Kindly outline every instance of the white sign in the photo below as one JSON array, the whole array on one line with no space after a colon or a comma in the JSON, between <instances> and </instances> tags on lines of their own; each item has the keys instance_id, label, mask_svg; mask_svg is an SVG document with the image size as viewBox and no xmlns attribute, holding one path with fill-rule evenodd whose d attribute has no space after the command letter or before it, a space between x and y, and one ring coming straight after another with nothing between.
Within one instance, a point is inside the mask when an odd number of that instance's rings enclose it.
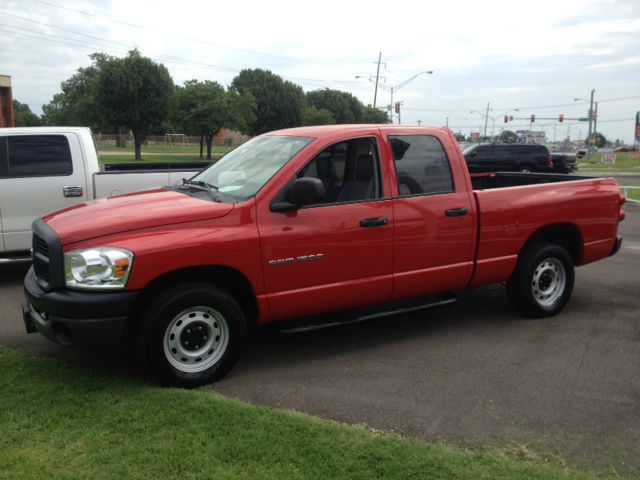
<instances>
[{"instance_id":1,"label":"white sign","mask_svg":"<svg viewBox=\"0 0 640 480\"><path fill-rule=\"evenodd\" d=\"M602 157L602 163L610 165L615 164L616 159L616 155L612 153L604 153Z\"/></svg>"}]
</instances>

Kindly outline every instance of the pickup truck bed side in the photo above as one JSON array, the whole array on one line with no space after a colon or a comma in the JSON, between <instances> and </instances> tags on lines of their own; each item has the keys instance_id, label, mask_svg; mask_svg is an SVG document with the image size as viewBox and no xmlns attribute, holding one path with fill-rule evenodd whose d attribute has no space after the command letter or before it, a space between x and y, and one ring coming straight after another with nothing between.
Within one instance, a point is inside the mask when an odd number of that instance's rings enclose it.
<instances>
[{"instance_id":1,"label":"pickup truck bed side","mask_svg":"<svg viewBox=\"0 0 640 480\"><path fill-rule=\"evenodd\" d=\"M476 272L471 286L500 282L509 277L515 267L519 254L527 242L546 233L561 241L574 259L576 265L586 264L609 255L614 246L618 223L619 193L615 180L609 179L581 180L540 185L520 186L501 189L481 190L474 191L479 207L481 222Z\"/></svg>"}]
</instances>

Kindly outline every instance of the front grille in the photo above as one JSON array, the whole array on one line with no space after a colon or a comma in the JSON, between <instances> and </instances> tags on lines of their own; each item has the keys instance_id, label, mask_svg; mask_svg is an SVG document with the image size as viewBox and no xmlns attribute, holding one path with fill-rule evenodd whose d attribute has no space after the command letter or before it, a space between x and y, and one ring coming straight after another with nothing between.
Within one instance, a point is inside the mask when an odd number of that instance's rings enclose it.
<instances>
[{"instance_id":1,"label":"front grille","mask_svg":"<svg viewBox=\"0 0 640 480\"><path fill-rule=\"evenodd\" d=\"M48 284L51 282L51 269L49 255L49 249L48 245L44 240L34 233L33 236L33 256L32 260L34 269L36 276Z\"/></svg>"},{"instance_id":2,"label":"front grille","mask_svg":"<svg viewBox=\"0 0 640 480\"><path fill-rule=\"evenodd\" d=\"M33 251L32 258L34 271L38 284L46 291L58 289L64 287L64 269L63 254L60 239L54 230L49 227L41 218L34 220L32 226L33 234L32 247Z\"/></svg>"}]
</instances>

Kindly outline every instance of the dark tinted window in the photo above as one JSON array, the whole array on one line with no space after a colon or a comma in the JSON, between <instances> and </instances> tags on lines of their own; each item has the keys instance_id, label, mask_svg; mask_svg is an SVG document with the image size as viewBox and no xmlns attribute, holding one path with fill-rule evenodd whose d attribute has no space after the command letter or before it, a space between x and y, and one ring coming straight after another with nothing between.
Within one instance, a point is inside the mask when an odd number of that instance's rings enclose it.
<instances>
[{"instance_id":1,"label":"dark tinted window","mask_svg":"<svg viewBox=\"0 0 640 480\"><path fill-rule=\"evenodd\" d=\"M453 192L453 183L449 163L441 144L435 137L426 135L406 135L401 136L390 136L389 140L392 148L398 183L399 195L409 195Z\"/></svg>"},{"instance_id":2,"label":"dark tinted window","mask_svg":"<svg viewBox=\"0 0 640 480\"><path fill-rule=\"evenodd\" d=\"M70 149L67 138L61 135L27 135L7 137L8 157L8 175L12 177L46 176L53 175L70 175L72 171L72 163Z\"/></svg>"}]
</instances>

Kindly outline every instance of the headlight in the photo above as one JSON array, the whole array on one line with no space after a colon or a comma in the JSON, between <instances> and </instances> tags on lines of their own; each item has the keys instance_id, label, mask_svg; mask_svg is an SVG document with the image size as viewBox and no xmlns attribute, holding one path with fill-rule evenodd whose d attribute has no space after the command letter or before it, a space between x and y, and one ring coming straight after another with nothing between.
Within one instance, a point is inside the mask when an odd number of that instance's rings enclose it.
<instances>
[{"instance_id":1,"label":"headlight","mask_svg":"<svg viewBox=\"0 0 640 480\"><path fill-rule=\"evenodd\" d=\"M82 289L123 289L130 273L133 259L133 253L123 249L112 247L97 247L71 251L64 254L65 274L66 285L71 288Z\"/></svg>"}]
</instances>

